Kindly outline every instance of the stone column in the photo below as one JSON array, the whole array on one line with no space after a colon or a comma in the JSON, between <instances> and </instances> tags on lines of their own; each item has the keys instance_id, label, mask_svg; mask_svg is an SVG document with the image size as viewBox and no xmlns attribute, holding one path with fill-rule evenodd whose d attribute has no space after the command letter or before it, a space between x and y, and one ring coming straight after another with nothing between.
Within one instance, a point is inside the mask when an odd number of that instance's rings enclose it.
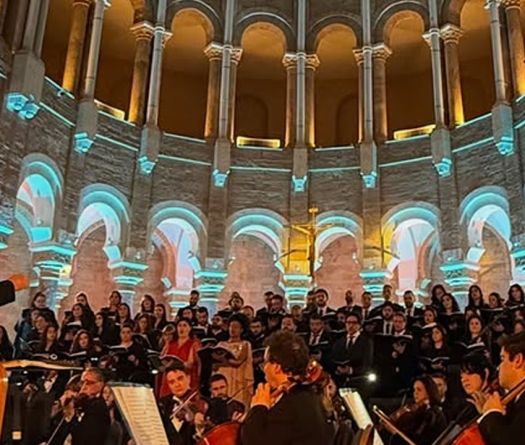
<instances>
[{"instance_id":1,"label":"stone column","mask_svg":"<svg viewBox=\"0 0 525 445\"><path fill-rule=\"evenodd\" d=\"M295 143L296 108L297 102L296 96L297 80L297 55L292 53L287 53L282 60L286 70L286 103L285 146L287 148L292 148Z\"/></svg>"},{"instance_id":2,"label":"stone column","mask_svg":"<svg viewBox=\"0 0 525 445\"><path fill-rule=\"evenodd\" d=\"M86 38L89 10L92 0L74 0L72 8L71 26L70 30L66 60L62 84L63 88L74 93L78 91L80 80L84 48L84 43Z\"/></svg>"},{"instance_id":3,"label":"stone column","mask_svg":"<svg viewBox=\"0 0 525 445\"><path fill-rule=\"evenodd\" d=\"M204 136L207 141L213 141L216 139L218 132L218 114L220 95L220 85L221 67L223 48L219 43L211 42L204 51L209 61L208 87L207 96L207 104L205 125Z\"/></svg>"},{"instance_id":4,"label":"stone column","mask_svg":"<svg viewBox=\"0 0 525 445\"><path fill-rule=\"evenodd\" d=\"M525 94L525 53L522 28L521 29L520 8L520 0L502 0L503 7L504 5L507 22L507 31L510 50L510 54L514 92L515 96L520 96Z\"/></svg>"},{"instance_id":5,"label":"stone column","mask_svg":"<svg viewBox=\"0 0 525 445\"><path fill-rule=\"evenodd\" d=\"M444 44L448 104L449 126L454 127L465 122L462 95L461 82L458 50L459 40L462 34L462 30L457 26L450 24L446 24L441 29L441 34Z\"/></svg>"},{"instance_id":6,"label":"stone column","mask_svg":"<svg viewBox=\"0 0 525 445\"><path fill-rule=\"evenodd\" d=\"M305 100L305 146L311 148L315 147L315 72L320 63L317 55L311 54L306 57L306 62L305 69L306 67Z\"/></svg>"},{"instance_id":7,"label":"stone column","mask_svg":"<svg viewBox=\"0 0 525 445\"><path fill-rule=\"evenodd\" d=\"M158 120L159 110L163 52L165 44L172 35L165 30L166 10L166 0L160 0L158 4L156 23L154 33L154 38L153 49L149 79L148 98L146 116L146 124L143 129L142 134L140 151L138 161L140 168L140 172L144 175L150 175L157 161L162 135L158 127Z\"/></svg>"},{"instance_id":8,"label":"stone column","mask_svg":"<svg viewBox=\"0 0 525 445\"><path fill-rule=\"evenodd\" d=\"M236 96L237 78L238 66L240 62L242 55L242 48L233 48L231 55L232 59L230 69L230 86L229 90L228 119L229 130L228 132L229 138L232 143L235 143L235 118Z\"/></svg>"},{"instance_id":9,"label":"stone column","mask_svg":"<svg viewBox=\"0 0 525 445\"><path fill-rule=\"evenodd\" d=\"M148 76L150 67L151 53L151 43L154 33L154 27L148 22L141 22L132 26L131 30L136 39L136 45L132 85L128 117L129 121L139 125L144 124L147 96Z\"/></svg>"},{"instance_id":10,"label":"stone column","mask_svg":"<svg viewBox=\"0 0 525 445\"><path fill-rule=\"evenodd\" d=\"M492 110L492 125L494 141L499 152L503 155L511 155L514 151L514 134L512 110L507 100L507 84L505 76L505 72L500 18L499 13L499 7L501 0L487 0L486 7L489 11L492 49L492 58L494 73L496 96L496 102Z\"/></svg>"},{"instance_id":11,"label":"stone column","mask_svg":"<svg viewBox=\"0 0 525 445\"><path fill-rule=\"evenodd\" d=\"M0 38L2 38L3 29L3 25L4 25L7 8L7 0L0 0Z\"/></svg>"},{"instance_id":12,"label":"stone column","mask_svg":"<svg viewBox=\"0 0 525 445\"><path fill-rule=\"evenodd\" d=\"M358 140L360 144L364 137L364 113L363 106L364 108L363 97L363 54L362 49L355 49L353 52L357 63L358 69L358 132Z\"/></svg>"},{"instance_id":13,"label":"stone column","mask_svg":"<svg viewBox=\"0 0 525 445\"><path fill-rule=\"evenodd\" d=\"M377 144L384 143L388 138L388 120L387 105L386 82L386 62L392 53L391 49L383 43L375 45L373 49L373 80L374 84L373 88L374 106L374 138Z\"/></svg>"},{"instance_id":14,"label":"stone column","mask_svg":"<svg viewBox=\"0 0 525 445\"><path fill-rule=\"evenodd\" d=\"M15 113L21 118L27 120L34 118L40 108L40 101L44 84L45 66L40 57L47 19L49 0L29 0L24 29L20 50L16 52L13 58L9 89L6 99L6 108Z\"/></svg>"},{"instance_id":15,"label":"stone column","mask_svg":"<svg viewBox=\"0 0 525 445\"><path fill-rule=\"evenodd\" d=\"M94 99L97 75L104 15L105 8L111 5L110 0L96 0L93 15L91 35L89 46L87 65L85 77L81 92L81 99L78 106L77 125L74 138L75 140L75 150L80 153L84 153L88 152L92 145L97 132L98 112Z\"/></svg>"}]
</instances>

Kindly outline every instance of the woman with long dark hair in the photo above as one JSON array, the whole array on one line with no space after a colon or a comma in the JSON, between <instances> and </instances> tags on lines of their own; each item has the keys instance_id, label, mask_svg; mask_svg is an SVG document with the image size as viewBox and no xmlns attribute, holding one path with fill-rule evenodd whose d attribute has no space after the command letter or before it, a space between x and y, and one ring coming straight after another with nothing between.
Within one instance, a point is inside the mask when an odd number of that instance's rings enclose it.
<instances>
[{"instance_id":1,"label":"woman with long dark hair","mask_svg":"<svg viewBox=\"0 0 525 445\"><path fill-rule=\"evenodd\" d=\"M84 292L79 292L75 297L75 303L79 304L83 306L83 310L86 326L90 329L94 328L95 320L95 314L91 307L89 303L87 294Z\"/></svg>"},{"instance_id":2,"label":"woman with long dark hair","mask_svg":"<svg viewBox=\"0 0 525 445\"><path fill-rule=\"evenodd\" d=\"M435 309L439 311L441 308L442 299L443 297L446 293L444 286L440 284L437 284L432 287L431 292L431 304Z\"/></svg>"},{"instance_id":3,"label":"woman with long dark hair","mask_svg":"<svg viewBox=\"0 0 525 445\"><path fill-rule=\"evenodd\" d=\"M95 327L93 331L94 339L104 346L113 346L119 344L119 331L112 320L108 316L106 312L100 310L95 316Z\"/></svg>"},{"instance_id":4,"label":"woman with long dark hair","mask_svg":"<svg viewBox=\"0 0 525 445\"><path fill-rule=\"evenodd\" d=\"M518 284L514 284L509 287L508 293L508 299L505 304L509 307L519 306L525 304L525 294L522 287Z\"/></svg>"},{"instance_id":5,"label":"woman with long dark hair","mask_svg":"<svg viewBox=\"0 0 525 445\"><path fill-rule=\"evenodd\" d=\"M58 340L58 327L54 324L49 324L45 329L37 349L35 352L40 354L44 354L55 355L57 359L64 351L62 346Z\"/></svg>"},{"instance_id":6,"label":"woman with long dark hair","mask_svg":"<svg viewBox=\"0 0 525 445\"><path fill-rule=\"evenodd\" d=\"M468 294L468 302L467 307L475 310L478 315L481 315L481 310L487 307L486 303L484 302L482 289L477 285L474 284L469 287Z\"/></svg>"},{"instance_id":7,"label":"woman with long dark hair","mask_svg":"<svg viewBox=\"0 0 525 445\"><path fill-rule=\"evenodd\" d=\"M154 315L155 319L154 322L153 329L157 331L162 331L167 324L168 322L166 309L164 304L158 302L155 306L154 311Z\"/></svg>"},{"instance_id":8,"label":"woman with long dark hair","mask_svg":"<svg viewBox=\"0 0 525 445\"><path fill-rule=\"evenodd\" d=\"M199 378L200 364L197 352L200 347L200 342L196 339L192 333L192 326L190 320L183 318L178 320L175 326L175 330L173 340L165 345L161 352L161 357L170 356L175 356L183 362L191 378L190 386L194 389L199 388ZM161 396L169 394L169 389L165 378L162 378Z\"/></svg>"},{"instance_id":9,"label":"woman with long dark hair","mask_svg":"<svg viewBox=\"0 0 525 445\"><path fill-rule=\"evenodd\" d=\"M131 310L128 304L126 303L122 303L118 305L116 320L116 324L122 326L125 324L129 324L133 325L134 324L131 316Z\"/></svg>"},{"instance_id":10,"label":"woman with long dark hair","mask_svg":"<svg viewBox=\"0 0 525 445\"><path fill-rule=\"evenodd\" d=\"M424 375L415 379L413 386L413 394L414 406L408 413L401 416L396 423L400 430L404 432L415 443L419 445L431 445L439 435L446 427L446 418L440 406L440 398L438 389L433 379L428 375ZM396 437L394 443L403 443L405 442Z\"/></svg>"}]
</instances>

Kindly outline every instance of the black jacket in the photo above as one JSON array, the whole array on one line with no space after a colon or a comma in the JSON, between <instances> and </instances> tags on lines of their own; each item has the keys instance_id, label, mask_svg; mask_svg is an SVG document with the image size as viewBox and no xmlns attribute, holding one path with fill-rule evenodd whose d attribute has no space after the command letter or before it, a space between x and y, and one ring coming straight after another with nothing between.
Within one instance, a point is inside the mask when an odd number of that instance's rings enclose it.
<instances>
[{"instance_id":1,"label":"black jacket","mask_svg":"<svg viewBox=\"0 0 525 445\"><path fill-rule=\"evenodd\" d=\"M487 414L481 421L479 425L480 432L485 442L485 445L508 445L520 443L525 435L525 394L522 394L520 398L516 401L509 403L506 408L506 416L500 413L494 412Z\"/></svg>"},{"instance_id":2,"label":"black jacket","mask_svg":"<svg viewBox=\"0 0 525 445\"><path fill-rule=\"evenodd\" d=\"M170 445L192 445L196 442L194 438L195 432L195 428L193 424L185 421L182 424L181 428L177 431L171 420L172 414L176 403L171 394L160 399L158 403L161 416L163 423Z\"/></svg>"},{"instance_id":3,"label":"black jacket","mask_svg":"<svg viewBox=\"0 0 525 445\"><path fill-rule=\"evenodd\" d=\"M70 433L72 437L72 445L83 445L104 444L110 432L110 418L108 409L102 397L98 397L87 400L83 405L82 414L74 417L70 422L63 422L59 428L53 440L49 445L62 445Z\"/></svg>"},{"instance_id":4,"label":"black jacket","mask_svg":"<svg viewBox=\"0 0 525 445\"><path fill-rule=\"evenodd\" d=\"M352 376L358 376L362 375L372 367L373 355L373 343L367 336L361 333L355 341L353 345L346 347L347 341L347 337L346 335L336 341L332 349L332 362L336 362L341 363L347 361L347 365L353 369Z\"/></svg>"},{"instance_id":5,"label":"black jacket","mask_svg":"<svg viewBox=\"0 0 525 445\"><path fill-rule=\"evenodd\" d=\"M329 433L320 398L310 387L296 387L291 389L289 393L283 395L281 399L269 410L261 406L254 406L249 412L241 430L241 444L246 445L327 445L329 441Z\"/></svg>"},{"instance_id":6,"label":"black jacket","mask_svg":"<svg viewBox=\"0 0 525 445\"><path fill-rule=\"evenodd\" d=\"M11 281L7 280L5 281L0 281L0 306L3 306L8 304L14 301L15 297L15 289L14 285Z\"/></svg>"}]
</instances>

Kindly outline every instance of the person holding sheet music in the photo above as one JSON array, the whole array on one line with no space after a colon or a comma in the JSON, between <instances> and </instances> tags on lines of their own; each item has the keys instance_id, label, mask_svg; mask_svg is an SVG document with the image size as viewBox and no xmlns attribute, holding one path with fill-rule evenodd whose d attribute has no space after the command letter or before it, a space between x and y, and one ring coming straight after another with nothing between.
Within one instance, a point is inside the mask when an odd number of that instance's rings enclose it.
<instances>
[{"instance_id":1,"label":"person holding sheet music","mask_svg":"<svg viewBox=\"0 0 525 445\"><path fill-rule=\"evenodd\" d=\"M190 381L191 388L195 389L199 387L199 359L197 353L200 347L200 343L198 339L194 338L191 322L187 319L183 318L177 321L173 335L173 339L169 343L165 344L161 352L161 357L173 356L182 361L191 378ZM169 389L164 376L159 395L163 396L169 393Z\"/></svg>"},{"instance_id":2,"label":"person holding sheet music","mask_svg":"<svg viewBox=\"0 0 525 445\"><path fill-rule=\"evenodd\" d=\"M217 362L215 366L216 372L225 376L228 382L228 396L233 397L245 405L249 405L253 392L254 373L252 359L252 350L250 342L242 338L244 334L244 326L243 319L238 316L233 316L229 321L229 340L225 342L219 342L217 346L230 352L231 356L222 355L220 356L215 355L214 358Z\"/></svg>"},{"instance_id":3,"label":"person holding sheet music","mask_svg":"<svg viewBox=\"0 0 525 445\"><path fill-rule=\"evenodd\" d=\"M339 387L348 386L349 382L354 378L363 376L365 372L371 368L373 356L373 346L371 340L361 333L361 318L359 314L355 313L351 313L347 316L345 325L346 329L346 335L337 340L333 346L331 353L331 360L334 366L334 378Z\"/></svg>"},{"instance_id":4,"label":"person holding sheet music","mask_svg":"<svg viewBox=\"0 0 525 445\"><path fill-rule=\"evenodd\" d=\"M126 323L121 326L120 333L121 342L117 346L110 348L110 353L114 356L116 364L115 365L116 371L119 378L126 381L139 382L144 383L148 381L146 354L145 348L133 338L133 323Z\"/></svg>"}]
</instances>

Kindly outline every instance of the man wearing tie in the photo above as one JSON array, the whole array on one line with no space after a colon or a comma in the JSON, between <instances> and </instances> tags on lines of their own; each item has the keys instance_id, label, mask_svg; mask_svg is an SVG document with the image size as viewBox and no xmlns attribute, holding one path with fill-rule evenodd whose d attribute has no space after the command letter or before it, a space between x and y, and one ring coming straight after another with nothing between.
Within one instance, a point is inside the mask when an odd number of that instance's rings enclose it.
<instances>
[{"instance_id":1,"label":"man wearing tie","mask_svg":"<svg viewBox=\"0 0 525 445\"><path fill-rule=\"evenodd\" d=\"M178 411L177 408L191 395L190 382L190 376L187 370L182 363L176 363L166 371L166 378L171 394L161 398L158 403L165 430L168 438L171 445L192 445L196 443L194 437L196 432L195 423L198 423L198 416L200 416L202 422L204 419L203 415L199 413L195 414L195 419L189 419L187 414L189 410L183 409Z\"/></svg>"},{"instance_id":2,"label":"man wearing tie","mask_svg":"<svg viewBox=\"0 0 525 445\"><path fill-rule=\"evenodd\" d=\"M346 331L346 335L335 342L332 351L332 359L336 366L335 375L336 373L336 383L340 386L346 385L351 378L363 376L370 367L372 363L373 353L373 346L371 340L361 333L361 318L359 314L355 313L349 313L345 321Z\"/></svg>"},{"instance_id":3,"label":"man wearing tie","mask_svg":"<svg viewBox=\"0 0 525 445\"><path fill-rule=\"evenodd\" d=\"M384 302L381 313L383 320L380 333L387 335L392 335L394 331L394 322L393 324L394 308L391 302Z\"/></svg>"},{"instance_id":4,"label":"man wearing tie","mask_svg":"<svg viewBox=\"0 0 525 445\"><path fill-rule=\"evenodd\" d=\"M317 289L315 294L316 300L317 309L316 311L318 315L323 316L329 313L335 313L335 310L331 308L327 305L329 298L328 292L324 289L320 288Z\"/></svg>"}]
</instances>

